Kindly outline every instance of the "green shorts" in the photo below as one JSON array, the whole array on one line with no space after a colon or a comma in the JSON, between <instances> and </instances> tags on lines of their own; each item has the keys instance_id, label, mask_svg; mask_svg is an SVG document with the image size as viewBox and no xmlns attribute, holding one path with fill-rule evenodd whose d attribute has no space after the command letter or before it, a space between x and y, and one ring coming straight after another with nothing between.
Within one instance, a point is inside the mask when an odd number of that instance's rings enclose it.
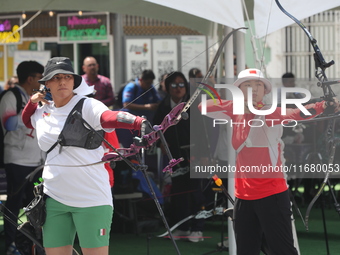
<instances>
[{"instance_id":1,"label":"green shorts","mask_svg":"<svg viewBox=\"0 0 340 255\"><path fill-rule=\"evenodd\" d=\"M46 217L46 221L43 227L43 245L48 248L59 247L70 245L73 245L76 232L79 240L80 247L85 248L95 248L109 245L110 230L112 221L113 212L113 208L109 205L80 208L68 206L58 202L51 198L46 198L46 209L47 213Z\"/></svg>"}]
</instances>

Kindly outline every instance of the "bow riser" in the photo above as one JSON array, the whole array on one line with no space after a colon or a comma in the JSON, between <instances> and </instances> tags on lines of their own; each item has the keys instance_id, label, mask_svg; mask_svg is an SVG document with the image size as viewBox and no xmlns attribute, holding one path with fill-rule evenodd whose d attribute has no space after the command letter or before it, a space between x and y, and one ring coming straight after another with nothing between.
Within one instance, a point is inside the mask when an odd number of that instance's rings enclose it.
<instances>
[{"instance_id":1,"label":"bow riser","mask_svg":"<svg viewBox=\"0 0 340 255\"><path fill-rule=\"evenodd\" d=\"M136 138L136 142L129 147L131 148L117 148L115 151L107 153L102 159L102 161L120 161L125 158L133 156L139 153L141 149L146 149L151 147L156 141L160 139L160 135L159 132L165 132L169 127L177 124L178 122L177 118L181 113L186 103L181 103L174 107L169 114L166 115L160 125L156 125L152 128L155 130L148 134L144 135L140 138ZM184 159L175 159L170 161L168 166L165 169L169 170L175 165L182 161Z\"/></svg>"}]
</instances>

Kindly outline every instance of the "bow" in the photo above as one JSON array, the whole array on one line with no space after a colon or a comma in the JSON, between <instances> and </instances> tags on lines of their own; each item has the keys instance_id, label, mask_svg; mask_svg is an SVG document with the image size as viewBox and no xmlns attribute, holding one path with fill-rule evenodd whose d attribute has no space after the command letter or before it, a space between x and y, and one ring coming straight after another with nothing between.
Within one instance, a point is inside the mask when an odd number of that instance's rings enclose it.
<instances>
[{"instance_id":1,"label":"bow","mask_svg":"<svg viewBox=\"0 0 340 255\"><path fill-rule=\"evenodd\" d=\"M329 103L333 102L335 95L331 88L331 85L339 83L339 81L328 81L325 71L326 69L334 64L334 61L326 62L317 44L317 41L311 34L301 21L298 20L292 15L285 10L280 3L279 0L275 0L276 4L282 12L297 23L303 30L308 37L309 41L312 46L314 50L315 76L318 80L317 86L321 87L323 91L323 95L321 98L326 101L327 107L332 105ZM328 167L333 164L335 150L337 145L340 142L334 138L335 118L330 117L328 121L327 131L328 151L329 156L328 161ZM324 188L327 184L331 187L329 184L330 171L327 171L322 183L317 193L308 206L305 217L305 226L308 231L308 227L309 215L311 210L314 204L322 193ZM324 112L328 113L333 110L332 107L328 107L329 111ZM335 206L340 206L336 201Z\"/></svg>"},{"instance_id":2,"label":"bow","mask_svg":"<svg viewBox=\"0 0 340 255\"><path fill-rule=\"evenodd\" d=\"M114 160L112 161L122 160L127 161L126 158L135 154L140 160L141 164L139 167L143 172L146 179L154 200L164 224L178 254L180 253L171 232L172 231L169 227L158 200L154 192L146 174L146 167L144 164L144 159L139 156L139 151L143 157L144 149L151 147L159 138L162 141L170 160L168 165L163 170L163 171L172 173L172 167L184 159L173 159L164 137L163 134L169 127L177 124L182 118L187 120L188 116L187 111L199 95L201 90L204 86L203 84L211 75L217 63L218 58L222 52L224 46L232 34L242 28L240 28L233 31L226 36L221 43L209 68L205 76L194 93L189 99L187 103L182 103L173 108L165 117L160 125L155 125L150 133L146 134L145 131L147 127L141 130L142 135L141 138L136 137L130 147L131 148L123 148L115 149L112 145L108 144L114 151L104 156L102 160Z\"/></svg>"}]
</instances>

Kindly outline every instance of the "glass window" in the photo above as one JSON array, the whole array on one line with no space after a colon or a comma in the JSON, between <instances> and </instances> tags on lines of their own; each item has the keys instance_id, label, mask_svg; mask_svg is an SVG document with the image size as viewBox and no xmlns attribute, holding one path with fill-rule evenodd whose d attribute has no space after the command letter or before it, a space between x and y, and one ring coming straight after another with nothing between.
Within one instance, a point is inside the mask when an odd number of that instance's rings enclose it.
<instances>
[{"instance_id":1,"label":"glass window","mask_svg":"<svg viewBox=\"0 0 340 255\"><path fill-rule=\"evenodd\" d=\"M73 55L74 57L73 50L73 44L60 44L52 42L46 42L44 45L44 50L47 50L51 51L51 57L59 57L61 56L71 58L69 59L73 62L74 60Z\"/></svg>"},{"instance_id":2,"label":"glass window","mask_svg":"<svg viewBox=\"0 0 340 255\"><path fill-rule=\"evenodd\" d=\"M97 61L99 65L99 74L110 78L110 66L109 43L83 43L77 45L78 51L78 56L79 73L83 75L82 67L84 58L88 56L93 56Z\"/></svg>"}]
</instances>

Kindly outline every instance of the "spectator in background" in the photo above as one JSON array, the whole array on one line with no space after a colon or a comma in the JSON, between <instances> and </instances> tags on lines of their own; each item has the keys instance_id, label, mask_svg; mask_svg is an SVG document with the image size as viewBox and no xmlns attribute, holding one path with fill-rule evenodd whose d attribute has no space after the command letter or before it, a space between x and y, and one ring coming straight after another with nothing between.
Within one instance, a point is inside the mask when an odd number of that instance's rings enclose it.
<instances>
[{"instance_id":1,"label":"spectator in background","mask_svg":"<svg viewBox=\"0 0 340 255\"><path fill-rule=\"evenodd\" d=\"M147 119L152 121L154 113L158 106L160 101L159 95L153 85L153 80L156 78L152 70L144 70L141 77L138 81L127 84L123 92L123 104L124 108L129 109L127 110L137 116L141 116L143 115L147 117ZM138 90L134 94L135 87Z\"/></svg>"},{"instance_id":2,"label":"spectator in background","mask_svg":"<svg viewBox=\"0 0 340 255\"><path fill-rule=\"evenodd\" d=\"M159 95L153 85L153 80L156 78L152 70L143 70L142 74L140 79L131 82L126 85L123 91L122 99L123 107L129 112L135 115L140 116L145 116L148 121L152 122L155 111L159 105L160 99ZM117 134L119 141L124 147L129 146L133 141L133 137L137 135L137 133L132 134L129 130L120 129L116 129Z\"/></svg>"},{"instance_id":3,"label":"spectator in background","mask_svg":"<svg viewBox=\"0 0 340 255\"><path fill-rule=\"evenodd\" d=\"M188 74L189 78L189 83L192 82L194 83L189 85L194 86L189 88L194 90L193 91L198 87L195 85L193 85L197 82L201 82L204 77L202 71L200 69L196 68L191 68L193 69L190 69ZM217 83L212 75L206 80L206 83L213 84Z\"/></svg>"},{"instance_id":4,"label":"spectator in background","mask_svg":"<svg viewBox=\"0 0 340 255\"><path fill-rule=\"evenodd\" d=\"M33 61L24 61L19 64L16 71L18 76L19 82L15 87L21 97L22 105L19 113L17 115L17 98L14 91L9 91L4 94L0 103L0 114L4 139L4 159L7 182L7 195L6 208L4 212L13 222L16 222L20 209L28 204L34 198L33 189L33 182L25 182L25 178L37 167L43 164L46 155L39 148L35 129L25 127L20 117L24 106L26 105L34 89L39 89L40 85L38 81L42 78L42 74L45 68L37 62ZM10 223L6 218L4 222L5 239L7 254L19 254L14 243L15 237L16 227ZM39 176L33 180L36 182Z\"/></svg>"},{"instance_id":5,"label":"spectator in background","mask_svg":"<svg viewBox=\"0 0 340 255\"><path fill-rule=\"evenodd\" d=\"M91 56L89 56L84 59L83 63L83 67L82 67L85 74L82 76L90 87L92 85L96 86L94 88L96 92L94 98L100 101L110 108L115 104L115 98L113 90L112 85L109 78L106 77L98 74L99 66L95 58Z\"/></svg>"},{"instance_id":6,"label":"spectator in background","mask_svg":"<svg viewBox=\"0 0 340 255\"><path fill-rule=\"evenodd\" d=\"M193 69L190 69L188 74L189 78L189 79L194 78L203 78L203 75L200 69L196 68L191 68Z\"/></svg>"},{"instance_id":7,"label":"spectator in background","mask_svg":"<svg viewBox=\"0 0 340 255\"><path fill-rule=\"evenodd\" d=\"M287 87L292 88L296 86L295 81L295 77L293 73L288 72L282 75L282 83L283 87ZM305 97L303 95L303 94L295 92L289 92L288 94L287 92L285 98L289 99L293 99L296 98L296 99ZM278 88L278 103L281 103L281 96L282 98L281 88ZM288 106L286 107L291 108L293 107L288 105Z\"/></svg>"},{"instance_id":8,"label":"spectator in background","mask_svg":"<svg viewBox=\"0 0 340 255\"><path fill-rule=\"evenodd\" d=\"M166 97L167 93L165 85L165 79L166 79L168 75L169 74L165 73L163 74L162 74L159 81L159 85L158 92L160 96L161 99L164 99Z\"/></svg>"},{"instance_id":9,"label":"spectator in background","mask_svg":"<svg viewBox=\"0 0 340 255\"><path fill-rule=\"evenodd\" d=\"M304 136L303 132L306 127L306 126L300 123L296 127L290 128L292 127L285 127L283 130L283 134L282 139L286 145L288 144L297 143L301 144L304 140ZM282 75L282 83L283 87L292 88L296 87L295 81L295 77L293 73L288 72ZM285 98L290 99L297 99L302 98L305 96L303 94L296 92L289 92L284 95ZM281 88L278 88L278 104L280 107L281 103L282 93ZM297 107L293 104L287 104L287 108L295 108Z\"/></svg>"},{"instance_id":10,"label":"spectator in background","mask_svg":"<svg viewBox=\"0 0 340 255\"><path fill-rule=\"evenodd\" d=\"M4 90L7 90L14 87L16 83L17 85L18 83L18 77L16 76L12 76L12 77L8 79L4 86Z\"/></svg>"},{"instance_id":11,"label":"spectator in background","mask_svg":"<svg viewBox=\"0 0 340 255\"><path fill-rule=\"evenodd\" d=\"M195 104L189 110L190 118L194 119L197 126L195 129L190 129L190 120L182 120L176 125L169 127L164 134L166 140L173 158L178 158L183 157L184 161L180 162L174 169L174 173L172 174L171 203L170 219L174 223L200 211L204 207L205 199L202 190L202 179L191 179L189 169L190 160L190 155L204 155L196 157L203 161L207 160L206 146L201 145L204 138L202 129L203 125L200 122L199 113ZM171 72L165 80L165 83L168 94L161 102L156 112L154 120L154 124L160 124L165 116L176 106L182 102L186 102L189 98L189 84L182 72ZM180 225L177 230L173 232L174 239L185 238L192 242L196 242L203 241L203 235L204 219L195 219L191 222L186 222ZM195 140L195 145L191 149L190 137L197 137L198 134L199 138ZM165 155L164 149L161 144L161 149ZM190 134L190 130L195 133ZM200 165L204 165L202 161Z\"/></svg>"}]
</instances>

